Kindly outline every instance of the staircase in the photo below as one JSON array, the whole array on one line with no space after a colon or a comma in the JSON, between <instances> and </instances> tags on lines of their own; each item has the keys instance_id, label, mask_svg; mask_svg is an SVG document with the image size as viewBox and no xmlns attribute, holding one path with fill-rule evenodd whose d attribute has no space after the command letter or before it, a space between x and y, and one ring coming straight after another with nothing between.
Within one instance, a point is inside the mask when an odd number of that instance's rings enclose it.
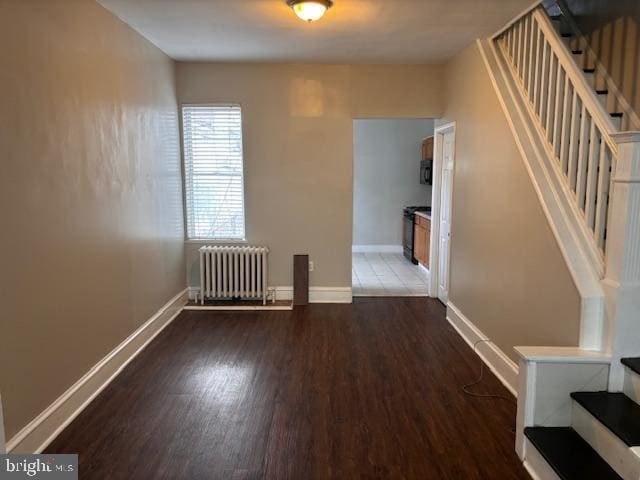
<instances>
[{"instance_id":1,"label":"staircase","mask_svg":"<svg viewBox=\"0 0 640 480\"><path fill-rule=\"evenodd\" d=\"M520 357L516 450L534 479L640 479L640 358L631 358L640 354L640 136L638 115L633 111L583 37L563 0L546 0L526 10L489 39L477 43L545 214L582 298L579 347L515 347Z\"/></svg>"},{"instance_id":2,"label":"staircase","mask_svg":"<svg viewBox=\"0 0 640 480\"><path fill-rule=\"evenodd\" d=\"M640 358L628 358L621 361L626 367L624 392L575 392L571 394L572 403L571 426L565 427L525 427L524 432L528 445L528 450L535 448L534 458L537 454L544 459L552 471L540 478L571 480L583 480L636 479L640 478L640 387ZM532 457L530 450L527 457Z\"/></svg>"},{"instance_id":3,"label":"staircase","mask_svg":"<svg viewBox=\"0 0 640 480\"><path fill-rule=\"evenodd\" d=\"M588 82L594 90L598 99L610 115L615 126L618 131L635 131L640 130L640 118L623 95L594 51L579 28L564 0L547 0L544 4L546 10L554 27L572 54L575 62L582 70Z\"/></svg>"}]
</instances>

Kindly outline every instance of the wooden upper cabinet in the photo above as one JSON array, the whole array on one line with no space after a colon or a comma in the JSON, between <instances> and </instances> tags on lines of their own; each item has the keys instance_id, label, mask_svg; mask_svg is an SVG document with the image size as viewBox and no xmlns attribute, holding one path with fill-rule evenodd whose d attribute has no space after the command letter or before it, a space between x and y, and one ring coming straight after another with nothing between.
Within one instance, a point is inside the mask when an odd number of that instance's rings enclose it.
<instances>
[{"instance_id":1,"label":"wooden upper cabinet","mask_svg":"<svg viewBox=\"0 0 640 480\"><path fill-rule=\"evenodd\" d=\"M422 145L422 156L421 160L432 160L434 155L433 153L434 143L434 138L433 136L423 140Z\"/></svg>"}]
</instances>

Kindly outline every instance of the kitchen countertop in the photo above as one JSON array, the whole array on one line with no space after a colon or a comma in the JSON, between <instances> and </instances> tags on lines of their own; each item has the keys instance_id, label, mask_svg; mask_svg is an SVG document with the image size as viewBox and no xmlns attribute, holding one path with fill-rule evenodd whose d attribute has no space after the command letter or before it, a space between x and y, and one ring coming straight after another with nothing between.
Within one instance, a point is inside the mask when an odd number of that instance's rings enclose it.
<instances>
[{"instance_id":1,"label":"kitchen countertop","mask_svg":"<svg viewBox=\"0 0 640 480\"><path fill-rule=\"evenodd\" d=\"M429 220L431 220L431 213L429 212L415 212L415 215L420 216Z\"/></svg>"}]
</instances>

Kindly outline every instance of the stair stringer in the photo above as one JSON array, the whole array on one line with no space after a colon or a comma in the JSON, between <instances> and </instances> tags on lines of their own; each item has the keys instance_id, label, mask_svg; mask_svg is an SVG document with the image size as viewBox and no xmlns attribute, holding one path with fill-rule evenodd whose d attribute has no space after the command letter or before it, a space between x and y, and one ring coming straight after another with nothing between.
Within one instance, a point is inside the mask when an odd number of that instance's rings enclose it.
<instances>
[{"instance_id":1,"label":"stair stringer","mask_svg":"<svg viewBox=\"0 0 640 480\"><path fill-rule=\"evenodd\" d=\"M569 200L569 194L553 169L553 160L543 144L543 140L502 55L491 40L479 40L477 44L493 86L543 210L581 298L580 336L579 345L581 349L603 351L605 303L604 292L601 285L601 273L593 266L598 264L591 242Z\"/></svg>"}]
</instances>

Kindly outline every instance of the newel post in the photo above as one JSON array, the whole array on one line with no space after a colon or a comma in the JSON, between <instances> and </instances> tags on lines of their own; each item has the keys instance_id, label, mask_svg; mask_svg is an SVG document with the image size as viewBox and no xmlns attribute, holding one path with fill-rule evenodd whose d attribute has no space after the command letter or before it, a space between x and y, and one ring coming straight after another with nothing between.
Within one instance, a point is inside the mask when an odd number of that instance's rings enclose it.
<instances>
[{"instance_id":1,"label":"newel post","mask_svg":"<svg viewBox=\"0 0 640 480\"><path fill-rule=\"evenodd\" d=\"M618 149L617 160L612 175L609 217L607 231L604 287L606 296L607 342L612 355L609 389L613 391L622 389L624 370L618 359L627 356L640 356L640 132L623 132L612 135Z\"/></svg>"}]
</instances>

